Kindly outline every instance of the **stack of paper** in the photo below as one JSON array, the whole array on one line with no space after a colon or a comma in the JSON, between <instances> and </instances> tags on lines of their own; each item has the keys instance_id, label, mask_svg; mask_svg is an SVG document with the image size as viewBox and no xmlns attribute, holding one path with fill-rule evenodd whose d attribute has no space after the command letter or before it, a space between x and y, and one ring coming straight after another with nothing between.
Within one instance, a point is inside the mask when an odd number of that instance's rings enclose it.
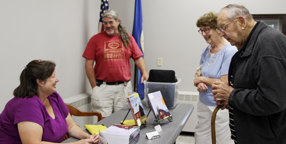
<instances>
[{"instance_id":1,"label":"stack of paper","mask_svg":"<svg viewBox=\"0 0 286 144\"><path fill-rule=\"evenodd\" d=\"M111 126L99 134L104 138L105 138L108 143L109 144L135 144L139 141L140 133L140 127L127 127L123 125L121 126L115 125L113 125Z\"/></svg>"}]
</instances>

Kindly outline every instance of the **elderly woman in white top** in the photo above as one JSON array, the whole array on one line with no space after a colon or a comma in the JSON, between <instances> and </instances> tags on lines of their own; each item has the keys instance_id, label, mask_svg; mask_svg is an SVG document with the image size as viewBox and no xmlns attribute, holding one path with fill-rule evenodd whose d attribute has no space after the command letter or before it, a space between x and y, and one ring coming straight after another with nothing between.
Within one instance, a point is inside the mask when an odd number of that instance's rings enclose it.
<instances>
[{"instance_id":1,"label":"elderly woman in white top","mask_svg":"<svg viewBox=\"0 0 286 144\"><path fill-rule=\"evenodd\" d=\"M212 93L211 84L215 81L220 81L228 83L228 72L229 66L232 56L236 53L237 49L236 47L230 45L227 40L220 36L217 30L217 14L214 12L210 12L205 14L197 20L196 24L199 29L198 31L209 45L203 49L201 56L200 65L202 65L201 70L201 75L196 75L194 80L194 84L199 92L200 98L197 108L198 117L198 121L195 130L195 142L198 144L208 144L212 143L211 136L211 119L212 113L216 106L216 101ZM218 144L233 144L230 133L229 124L228 111L227 109L221 110L217 113L216 122L216 140Z\"/></svg>"}]
</instances>

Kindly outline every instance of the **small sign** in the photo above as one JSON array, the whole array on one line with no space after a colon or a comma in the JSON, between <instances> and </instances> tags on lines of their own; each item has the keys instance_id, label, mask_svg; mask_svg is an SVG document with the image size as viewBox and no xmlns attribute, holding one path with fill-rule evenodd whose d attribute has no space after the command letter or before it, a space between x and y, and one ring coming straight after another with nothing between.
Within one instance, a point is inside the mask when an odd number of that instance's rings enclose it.
<instances>
[{"instance_id":1,"label":"small sign","mask_svg":"<svg viewBox=\"0 0 286 144\"><path fill-rule=\"evenodd\" d=\"M152 132L146 133L146 135L147 139L152 140L158 138L160 138L160 134L156 131L154 131Z\"/></svg>"},{"instance_id":2,"label":"small sign","mask_svg":"<svg viewBox=\"0 0 286 144\"><path fill-rule=\"evenodd\" d=\"M161 126L159 125L157 125L154 127L157 132L161 132L162 130Z\"/></svg>"},{"instance_id":3,"label":"small sign","mask_svg":"<svg viewBox=\"0 0 286 144\"><path fill-rule=\"evenodd\" d=\"M137 125L140 126L141 126L141 122L140 119L137 119Z\"/></svg>"}]
</instances>

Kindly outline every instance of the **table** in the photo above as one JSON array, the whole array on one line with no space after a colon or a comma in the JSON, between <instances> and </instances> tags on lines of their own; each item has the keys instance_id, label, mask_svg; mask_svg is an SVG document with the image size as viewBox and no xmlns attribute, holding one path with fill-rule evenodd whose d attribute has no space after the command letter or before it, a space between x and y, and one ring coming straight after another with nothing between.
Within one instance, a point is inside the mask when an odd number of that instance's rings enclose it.
<instances>
[{"instance_id":1,"label":"table","mask_svg":"<svg viewBox=\"0 0 286 144\"><path fill-rule=\"evenodd\" d=\"M155 119L153 112L151 111L149 115L148 116L148 122L146 123L146 127L142 128L140 131L140 138L137 144L150 144L154 143L159 144L171 144L175 143L176 139L181 132L184 126L192 112L194 108L195 107L191 104L178 103L178 105L173 109L169 110L173 120L174 121L170 122L166 119L160 122L161 128L162 128L162 132L160 132L160 138L149 140L146 137L146 133L150 132L155 131L153 123ZM108 127L115 123L120 124L120 121L122 121L126 115L128 111L128 107L125 107L120 110L116 112L102 120L96 123L95 125L98 125L103 124ZM74 142L78 140L78 139L72 137L61 143L65 143ZM131 112L130 112L127 117L126 119L133 119ZM148 114L150 108L146 107L144 107L146 113Z\"/></svg>"}]
</instances>

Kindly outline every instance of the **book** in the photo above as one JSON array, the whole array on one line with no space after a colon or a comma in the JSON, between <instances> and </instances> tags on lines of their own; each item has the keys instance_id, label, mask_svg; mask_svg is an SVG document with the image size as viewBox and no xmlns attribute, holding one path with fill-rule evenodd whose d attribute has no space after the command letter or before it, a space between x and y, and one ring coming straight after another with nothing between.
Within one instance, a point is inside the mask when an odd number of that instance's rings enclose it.
<instances>
[{"instance_id":1,"label":"book","mask_svg":"<svg viewBox=\"0 0 286 144\"><path fill-rule=\"evenodd\" d=\"M127 126L118 124L114 124L112 125L102 132L100 132L100 136L104 138L107 142L109 144L135 144L139 141L140 133L140 127L132 126Z\"/></svg>"},{"instance_id":2,"label":"book","mask_svg":"<svg viewBox=\"0 0 286 144\"><path fill-rule=\"evenodd\" d=\"M147 98L149 102L154 115L156 120L159 122L170 117L171 116L169 111L167 107L160 91L155 91L157 92L149 93L147 96Z\"/></svg>"},{"instance_id":3,"label":"book","mask_svg":"<svg viewBox=\"0 0 286 144\"><path fill-rule=\"evenodd\" d=\"M133 116L134 122L135 120L135 125L137 126L141 126L141 124L145 124L148 119L143 106L140 98L138 93L134 92L134 93L129 94L127 99L128 99L129 106L131 110L131 112Z\"/></svg>"}]
</instances>

